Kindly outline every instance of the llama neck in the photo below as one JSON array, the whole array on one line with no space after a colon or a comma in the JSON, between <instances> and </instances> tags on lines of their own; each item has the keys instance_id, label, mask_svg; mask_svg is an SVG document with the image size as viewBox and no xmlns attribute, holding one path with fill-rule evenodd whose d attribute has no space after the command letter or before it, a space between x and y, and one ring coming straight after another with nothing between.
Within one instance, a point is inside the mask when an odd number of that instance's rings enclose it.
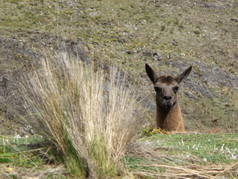
<instances>
[{"instance_id":1,"label":"llama neck","mask_svg":"<svg viewBox=\"0 0 238 179\"><path fill-rule=\"evenodd\" d=\"M174 105L171 109L168 109L168 110L161 107L162 106L157 105L157 124L160 128L164 128L162 126L164 122L170 115L170 113L171 113L176 110L176 108L180 107L178 105L180 104L178 104Z\"/></svg>"},{"instance_id":2,"label":"llama neck","mask_svg":"<svg viewBox=\"0 0 238 179\"><path fill-rule=\"evenodd\" d=\"M157 126L162 129L164 129L168 131L184 131L184 126L180 107L178 103L177 103L169 110L164 109L159 106L157 106Z\"/></svg>"}]
</instances>

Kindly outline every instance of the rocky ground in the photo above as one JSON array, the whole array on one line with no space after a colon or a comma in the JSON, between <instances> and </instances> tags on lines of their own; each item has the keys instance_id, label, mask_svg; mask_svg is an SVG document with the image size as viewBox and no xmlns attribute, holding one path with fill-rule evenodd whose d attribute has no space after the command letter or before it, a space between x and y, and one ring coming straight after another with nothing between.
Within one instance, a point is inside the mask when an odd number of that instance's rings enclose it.
<instances>
[{"instance_id":1,"label":"rocky ground","mask_svg":"<svg viewBox=\"0 0 238 179\"><path fill-rule=\"evenodd\" d=\"M142 0L130 1L123 0L117 3L113 1L88 1L84 0L78 1L74 0L57 2L48 0L37 2L32 0L12 1L2 0L0 8L5 10L1 12L0 33L0 98L1 102L0 109L0 134L27 133L31 132L30 127L23 124L18 118L16 114L24 114L21 98L18 92L18 86L23 74L38 68L38 59L66 51L68 54L87 62L100 66L106 66L113 64L120 67L128 76L128 83L134 83L136 89L143 99L142 103L147 109L147 116L149 121L153 121L155 106L153 98L154 93L150 82L144 70L144 64L148 63L160 73L178 74L191 64L194 70L184 83L180 93L180 98L187 130L210 130L222 129L226 131L237 131L238 105L238 74L237 70L238 64L237 48L238 44L238 20L237 16L238 4L235 0L224 1L220 0L206 1L202 0L194 1L146 1Z\"/></svg>"}]
</instances>

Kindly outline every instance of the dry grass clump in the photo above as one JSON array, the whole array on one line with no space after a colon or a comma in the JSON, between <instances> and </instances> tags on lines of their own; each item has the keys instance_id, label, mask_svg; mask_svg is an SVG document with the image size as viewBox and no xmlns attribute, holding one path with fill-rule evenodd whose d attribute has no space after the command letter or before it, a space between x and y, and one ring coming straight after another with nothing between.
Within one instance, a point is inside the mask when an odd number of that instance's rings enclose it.
<instances>
[{"instance_id":1,"label":"dry grass clump","mask_svg":"<svg viewBox=\"0 0 238 179\"><path fill-rule=\"evenodd\" d=\"M188 166L173 166L169 165L153 164L141 164L140 167L149 168L153 168L153 170L148 171L144 170L132 172L135 176L157 178L196 178L207 179L228 178L237 178L237 163L227 166L217 166L212 165L208 166L197 165L195 164Z\"/></svg>"},{"instance_id":2,"label":"dry grass clump","mask_svg":"<svg viewBox=\"0 0 238 179\"><path fill-rule=\"evenodd\" d=\"M137 96L130 85L126 84L125 79L116 68L111 67L108 75L101 69L96 71L93 67L75 59L69 59L65 53L59 57L42 59L41 64L41 68L32 73L27 76L22 84L22 91L25 102L26 100L25 109L29 112L29 117L24 117L25 120L33 126L35 131L42 135L54 145L55 156L63 161L72 175L84 178L89 176L96 178L103 178L107 176L113 176L121 174L125 171L121 162L122 157L132 148L133 144L137 138L143 122L140 116L142 111L138 102Z\"/></svg>"}]
</instances>

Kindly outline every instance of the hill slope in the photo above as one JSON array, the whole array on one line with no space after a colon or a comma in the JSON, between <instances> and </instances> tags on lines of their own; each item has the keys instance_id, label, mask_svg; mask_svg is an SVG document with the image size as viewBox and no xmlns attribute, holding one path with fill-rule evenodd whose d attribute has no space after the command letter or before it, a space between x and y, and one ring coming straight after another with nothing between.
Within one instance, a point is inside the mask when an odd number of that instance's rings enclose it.
<instances>
[{"instance_id":1,"label":"hill slope","mask_svg":"<svg viewBox=\"0 0 238 179\"><path fill-rule=\"evenodd\" d=\"M93 0L89 1L85 0L55 1L45 0L36 2L32 0L10 1L2 0L0 4L1 11L0 32L0 65L0 91L1 101L12 105L16 109L21 110L21 102L18 97L15 82L21 80L20 76L23 71L31 70L32 64L37 64L37 59L44 55L67 50L83 59L105 67L110 63L120 66L128 75L130 80L136 83L135 88L144 98L144 104L148 109L147 117L153 119L155 106L152 87L144 71L144 64L149 62L158 72L167 73L175 75L190 65L194 65L193 72L180 91L182 107L186 122L187 130L201 130L209 128L223 128L234 131L238 130L235 124L238 114L238 95L237 91L238 83L237 61L238 57L237 51L238 41L238 21L237 17L238 3L234 0L224 1L220 0L202 1L152 1L140 0L128 1L124 0L114 1ZM8 107L1 105L0 114L3 128L0 133L7 134L15 125L14 120L8 120L15 118ZM19 126L20 132L28 129L21 130Z\"/></svg>"}]
</instances>

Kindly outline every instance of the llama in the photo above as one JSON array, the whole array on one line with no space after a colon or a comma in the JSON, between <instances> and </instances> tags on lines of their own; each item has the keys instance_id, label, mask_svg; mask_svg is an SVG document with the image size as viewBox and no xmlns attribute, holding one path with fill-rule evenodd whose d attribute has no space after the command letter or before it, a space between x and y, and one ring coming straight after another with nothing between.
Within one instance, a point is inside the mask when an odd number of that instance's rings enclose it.
<instances>
[{"instance_id":1,"label":"llama","mask_svg":"<svg viewBox=\"0 0 238 179\"><path fill-rule=\"evenodd\" d=\"M188 68L182 73L176 77L168 76L167 75L157 76L152 68L147 64L145 66L147 74L151 81L153 82L155 91L156 91L156 108L157 106L156 114L157 112L156 117L157 127L163 129L167 131L176 131L181 132L185 131L184 122L182 117L181 110L178 100L177 93L179 89L179 85L190 73L192 69L192 65Z\"/></svg>"}]
</instances>

